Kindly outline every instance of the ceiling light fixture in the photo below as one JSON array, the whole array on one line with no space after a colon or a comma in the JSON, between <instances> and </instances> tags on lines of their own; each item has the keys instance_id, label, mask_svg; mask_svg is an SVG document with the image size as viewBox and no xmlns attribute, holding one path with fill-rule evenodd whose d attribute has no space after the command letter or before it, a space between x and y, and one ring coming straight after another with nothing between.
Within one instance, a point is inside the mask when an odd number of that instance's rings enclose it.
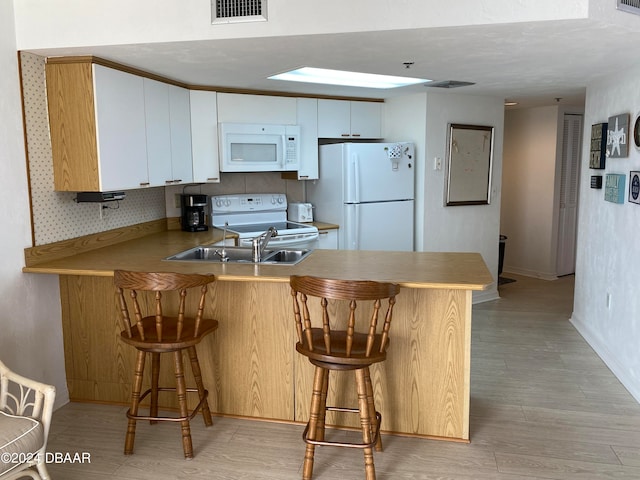
<instances>
[{"instance_id":1,"label":"ceiling light fixture","mask_svg":"<svg viewBox=\"0 0 640 480\"><path fill-rule=\"evenodd\" d=\"M427 79L382 75L308 67L303 67L298 69L267 77L273 80L281 80L323 84L385 89L401 87L431 81Z\"/></svg>"}]
</instances>

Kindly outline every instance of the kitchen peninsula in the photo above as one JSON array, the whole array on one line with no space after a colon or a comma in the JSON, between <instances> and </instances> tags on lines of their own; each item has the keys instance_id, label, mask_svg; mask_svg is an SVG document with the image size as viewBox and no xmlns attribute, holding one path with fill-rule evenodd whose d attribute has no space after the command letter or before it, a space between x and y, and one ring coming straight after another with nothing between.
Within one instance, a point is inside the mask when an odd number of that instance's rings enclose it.
<instances>
[{"instance_id":1,"label":"kitchen peninsula","mask_svg":"<svg viewBox=\"0 0 640 480\"><path fill-rule=\"evenodd\" d=\"M219 320L220 328L199 345L199 355L212 411L220 414L299 422L307 420L313 368L295 352L295 332L288 281L291 274L397 282L402 287L394 312L389 353L386 363L372 366L371 373L378 407L382 414L384 431L461 441L469 441L470 358L472 291L485 289L493 280L481 256L474 253L384 252L316 250L299 264L291 266L177 262L166 262L165 257L200 244L210 244L222 238L217 230L192 234L174 230L163 230L117 241L109 239L102 248L80 249L68 256L58 248L35 247L26 251L27 265L23 272L59 275L67 381L71 400L125 404L129 401L134 354L117 339L119 330L112 275L115 269L214 273L218 279L211 287L207 314ZM335 392L345 391L337 387L330 395L329 404L343 404L351 399L336 399ZM168 371L163 371L164 384L172 384L173 378ZM341 382L339 371L334 386Z\"/></svg>"}]
</instances>

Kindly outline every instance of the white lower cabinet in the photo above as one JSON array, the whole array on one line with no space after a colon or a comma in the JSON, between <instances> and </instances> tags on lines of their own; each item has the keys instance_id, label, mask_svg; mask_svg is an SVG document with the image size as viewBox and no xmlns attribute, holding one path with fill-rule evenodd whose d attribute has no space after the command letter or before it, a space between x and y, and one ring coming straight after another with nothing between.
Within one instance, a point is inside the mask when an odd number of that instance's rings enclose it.
<instances>
[{"instance_id":1,"label":"white lower cabinet","mask_svg":"<svg viewBox=\"0 0 640 480\"><path fill-rule=\"evenodd\" d=\"M326 230L319 230L318 248L323 249L338 249L338 229L328 229Z\"/></svg>"}]
</instances>

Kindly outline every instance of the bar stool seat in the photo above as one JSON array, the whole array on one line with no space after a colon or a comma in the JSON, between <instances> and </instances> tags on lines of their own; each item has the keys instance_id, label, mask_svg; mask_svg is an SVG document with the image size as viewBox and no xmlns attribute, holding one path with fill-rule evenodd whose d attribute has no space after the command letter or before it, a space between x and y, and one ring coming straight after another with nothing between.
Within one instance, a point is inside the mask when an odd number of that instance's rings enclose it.
<instances>
[{"instance_id":1,"label":"bar stool seat","mask_svg":"<svg viewBox=\"0 0 640 480\"><path fill-rule=\"evenodd\" d=\"M186 274L163 272L135 272L118 270L114 272L114 281L117 292L121 326L120 340L136 348L137 353L130 407L127 412L128 422L124 451L125 455L133 453L137 420L147 420L153 423L164 421L180 423L181 427L184 457L188 459L194 457L190 429L190 421L201 411L206 427L213 424L207 399L208 393L204 386L195 346L206 336L218 328L218 320L203 318L207 285L216 280L213 275ZM172 353L176 387L159 387L160 359L162 353ZM159 416L158 411L158 392L173 391L177 394L179 414L175 416ZM183 356L185 349L188 354L196 388L187 388L184 375ZM145 392L141 392L147 353L152 357L151 386ZM191 290L198 291L195 303L188 304L195 310L195 315L187 317L187 293ZM189 412L186 395L191 392L198 393L199 403ZM176 306L174 315L165 314L170 308L162 303L163 297L174 297ZM139 415L140 402L150 395L149 415Z\"/></svg>"},{"instance_id":2,"label":"bar stool seat","mask_svg":"<svg viewBox=\"0 0 640 480\"><path fill-rule=\"evenodd\" d=\"M380 433L381 415L376 410L369 368L372 364L385 361L389 341L389 332L395 298L401 289L397 284L366 281L355 281L328 279L306 276L291 276L290 282L295 322L298 338L296 349L300 354L306 356L315 369L309 421L303 433L303 440L307 443L303 467L303 480L311 480L313 471L315 446L328 446L358 448L364 451L366 480L376 480L372 449L382 450ZM359 413L362 432L362 443L325 441L326 410ZM330 371L354 370L358 398L358 408L326 406ZM387 308L380 312L383 300L387 300ZM310 297L314 297L320 301L312 305ZM312 312L320 319L312 323Z\"/></svg>"}]
</instances>

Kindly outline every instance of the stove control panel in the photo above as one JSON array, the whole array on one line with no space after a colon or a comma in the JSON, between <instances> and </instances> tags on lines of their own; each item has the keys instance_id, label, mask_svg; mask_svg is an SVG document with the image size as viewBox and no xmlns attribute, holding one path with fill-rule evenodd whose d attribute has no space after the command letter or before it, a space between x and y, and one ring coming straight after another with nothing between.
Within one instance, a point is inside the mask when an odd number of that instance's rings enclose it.
<instances>
[{"instance_id":1,"label":"stove control panel","mask_svg":"<svg viewBox=\"0 0 640 480\"><path fill-rule=\"evenodd\" d=\"M215 195L211 197L211 208L213 213L251 212L273 210L286 210L287 206L286 194L274 193L260 194Z\"/></svg>"}]
</instances>

